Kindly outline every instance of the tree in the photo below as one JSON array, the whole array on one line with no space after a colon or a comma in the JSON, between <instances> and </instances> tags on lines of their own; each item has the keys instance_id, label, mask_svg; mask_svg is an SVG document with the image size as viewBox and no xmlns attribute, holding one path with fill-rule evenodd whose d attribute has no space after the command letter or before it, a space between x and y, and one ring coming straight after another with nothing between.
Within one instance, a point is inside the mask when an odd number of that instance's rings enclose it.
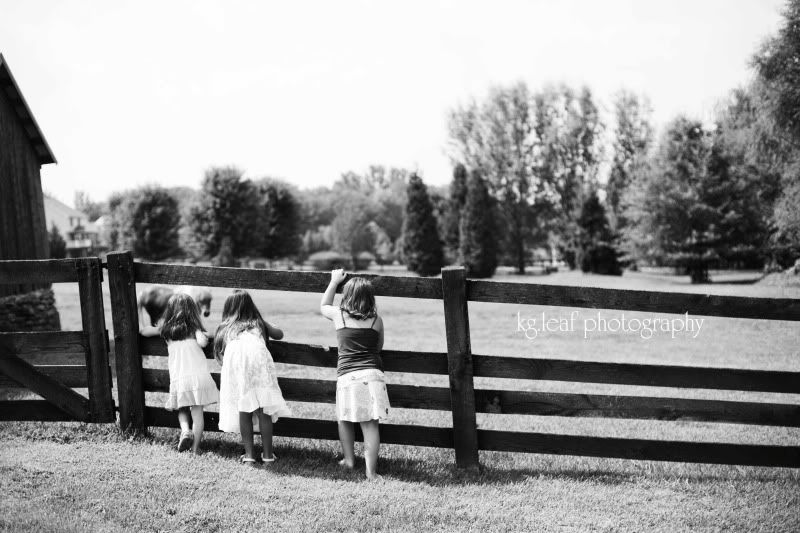
<instances>
[{"instance_id":1,"label":"tree","mask_svg":"<svg viewBox=\"0 0 800 533\"><path fill-rule=\"evenodd\" d=\"M729 243L719 232L726 220L736 223L737 211L728 209L731 198L718 190L719 184L726 182L726 178L712 157L713 140L699 122L679 116L669 124L661 140L656 157L648 172L637 177L629 191L629 208L624 214L632 223L624 231L628 249L641 258L682 268L691 276L692 283L708 282L708 266L719 259L721 250Z\"/></svg>"},{"instance_id":2,"label":"tree","mask_svg":"<svg viewBox=\"0 0 800 533\"><path fill-rule=\"evenodd\" d=\"M409 270L425 276L438 274L444 264L443 257L442 245L432 207L425 184L418 175L413 174L409 180L407 191L407 199L403 229L403 257Z\"/></svg>"},{"instance_id":3,"label":"tree","mask_svg":"<svg viewBox=\"0 0 800 533\"><path fill-rule=\"evenodd\" d=\"M300 205L295 196L295 189L287 183L280 180L265 178L254 184L260 196L261 210L261 221L258 228L259 238L258 252L266 258L271 259L293 256L300 251L301 241L299 232L300 222Z\"/></svg>"},{"instance_id":4,"label":"tree","mask_svg":"<svg viewBox=\"0 0 800 533\"><path fill-rule=\"evenodd\" d=\"M232 257L239 257L256 252L260 241L256 236L260 210L258 193L252 182L243 178L242 171L234 167L212 167L205 172L198 203L190 209L189 225L204 255L213 256L219 254L223 238L227 237L227 246Z\"/></svg>"},{"instance_id":5,"label":"tree","mask_svg":"<svg viewBox=\"0 0 800 533\"><path fill-rule=\"evenodd\" d=\"M784 22L777 34L765 43L752 60L764 89L763 98L770 111L769 115L775 125L770 134L784 144L781 194L775 204L773 218L775 229L771 239L773 256L772 261L786 266L800 256L800 227L797 215L800 210L800 146L800 0L789 0L783 13Z\"/></svg>"},{"instance_id":6,"label":"tree","mask_svg":"<svg viewBox=\"0 0 800 533\"><path fill-rule=\"evenodd\" d=\"M617 259L617 252L613 245L613 238L604 207L601 203L596 192L592 191L584 201L578 223L580 230L578 262L583 272L611 275L622 275L622 270Z\"/></svg>"},{"instance_id":7,"label":"tree","mask_svg":"<svg viewBox=\"0 0 800 533\"><path fill-rule=\"evenodd\" d=\"M600 119L598 109L590 90L584 86L578 94L568 86L562 85L555 87L548 87L536 96L537 117L536 122L537 134L540 139L540 156L537 166L537 173L545 184L549 185L553 200L549 226L550 240L561 252L570 267L576 267L575 258L580 246L579 239L580 231L577 222L582 204L589 193L597 188L598 171L604 153L600 139L604 127Z\"/></svg>"},{"instance_id":8,"label":"tree","mask_svg":"<svg viewBox=\"0 0 800 533\"><path fill-rule=\"evenodd\" d=\"M49 258L54 259L58 259L65 258L67 254L66 242L54 223L48 233L49 253Z\"/></svg>"},{"instance_id":9,"label":"tree","mask_svg":"<svg viewBox=\"0 0 800 533\"><path fill-rule=\"evenodd\" d=\"M467 192L460 222L460 230L459 255L469 277L486 278L493 276L497 266L497 242L498 238L495 220L495 207L484 180L478 171L472 171L468 183Z\"/></svg>"},{"instance_id":10,"label":"tree","mask_svg":"<svg viewBox=\"0 0 800 533\"><path fill-rule=\"evenodd\" d=\"M179 254L181 250L179 243L179 233L181 222L180 210L176 198L166 189L152 184L136 189L113 193L108 202L110 219L109 240L112 249L130 249L139 257L155 260L162 260Z\"/></svg>"},{"instance_id":11,"label":"tree","mask_svg":"<svg viewBox=\"0 0 800 533\"><path fill-rule=\"evenodd\" d=\"M614 105L616 123L613 144L613 158L606 188L606 195L611 225L618 232L625 224L621 201L625 191L637 172L641 172L653 140L653 129L650 123L651 108L647 99L638 97L630 92L622 91L617 94Z\"/></svg>"},{"instance_id":12,"label":"tree","mask_svg":"<svg viewBox=\"0 0 800 533\"><path fill-rule=\"evenodd\" d=\"M460 245L460 234L461 214L465 204L467 195L467 171L463 164L459 163L455 166L453 173L453 178L450 185L444 224L444 237L445 243L454 255L456 255Z\"/></svg>"},{"instance_id":13,"label":"tree","mask_svg":"<svg viewBox=\"0 0 800 533\"><path fill-rule=\"evenodd\" d=\"M337 201L336 207L337 215L333 221L331 229L334 247L338 251L343 253L350 257L354 268L357 263L359 253L365 251L372 251L374 243L374 234L370 229L369 224L374 220L375 204L359 192L353 191L347 191Z\"/></svg>"},{"instance_id":14,"label":"tree","mask_svg":"<svg viewBox=\"0 0 800 533\"><path fill-rule=\"evenodd\" d=\"M93 222L96 220L106 212L106 206L101 202L92 201L89 196L85 191L77 190L74 194L74 208L86 214L89 222Z\"/></svg>"},{"instance_id":15,"label":"tree","mask_svg":"<svg viewBox=\"0 0 800 533\"><path fill-rule=\"evenodd\" d=\"M177 200L165 189L155 186L148 186L137 190L130 207L129 234L132 235L133 251L136 256L154 260L162 260L180 253L178 234L180 224L180 214Z\"/></svg>"},{"instance_id":16,"label":"tree","mask_svg":"<svg viewBox=\"0 0 800 533\"><path fill-rule=\"evenodd\" d=\"M780 128L784 130L793 138L800 139L800 0L788 0L784 13L784 23L777 35L766 41L753 59L753 63L760 78L766 85L769 90L768 95L776 122Z\"/></svg>"},{"instance_id":17,"label":"tree","mask_svg":"<svg viewBox=\"0 0 800 533\"><path fill-rule=\"evenodd\" d=\"M535 173L539 140L535 123L536 107L534 99L526 85L521 82L512 86L492 88L486 100L480 106L474 101L467 105L455 109L449 113L448 126L454 162L480 172L488 182L490 193L502 206L505 231L505 247L519 273L524 273L528 247L540 237L537 230L542 221L537 219L536 205L545 199L547 185L541 177Z\"/></svg>"}]
</instances>

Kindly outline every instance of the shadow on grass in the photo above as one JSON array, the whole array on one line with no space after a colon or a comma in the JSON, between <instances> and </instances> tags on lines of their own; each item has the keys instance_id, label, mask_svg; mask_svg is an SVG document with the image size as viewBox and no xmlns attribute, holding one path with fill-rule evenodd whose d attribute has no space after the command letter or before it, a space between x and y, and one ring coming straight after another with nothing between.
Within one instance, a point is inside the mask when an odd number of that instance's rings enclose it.
<instances>
[{"instance_id":1,"label":"shadow on grass","mask_svg":"<svg viewBox=\"0 0 800 533\"><path fill-rule=\"evenodd\" d=\"M479 473L457 469L453 463L452 450L393 445L383 445L379 462L379 472L385 479L436 486L473 485L502 485L518 483L533 479L582 481L612 486L640 482L644 479L657 480L677 480L693 482L745 480L763 482L786 480L800 483L800 471L791 469L777 469L723 465L694 464L583 457L535 455L491 452L491 456L482 455L482 467ZM356 443L356 469L349 470L337 465L341 456L338 441L325 441L276 437L274 450L279 459L276 463L265 468L278 475L358 482L364 479L365 466L360 442ZM244 450L237 435L214 433L203 439L203 451L237 463ZM175 447L178 431L159 428L151 432L147 438L162 445ZM256 437L256 453L261 454L260 438Z\"/></svg>"},{"instance_id":2,"label":"shadow on grass","mask_svg":"<svg viewBox=\"0 0 800 533\"><path fill-rule=\"evenodd\" d=\"M507 485L532 480L564 480L594 483L609 486L638 483L644 480L678 480L693 483L713 481L788 482L800 484L800 471L793 469L641 461L580 457L515 454L500 452L482 452L481 459L483 466L479 474L454 468L452 450L389 445L381 448L379 472L388 481L399 481L440 487L462 485ZM47 441L65 445L80 442L135 444L142 442L174 449L179 433L177 429L154 428L147 434L139 437L120 431L117 425L104 424L16 422L0 422L0 440L19 438L31 441ZM364 480L364 461L357 442L357 461L354 471L338 466L339 442L276 437L275 452L279 459L275 464L262 468L280 476L298 476L329 481L360 482ZM231 467L238 467L243 448L236 434L206 433L202 444L203 454L231 463ZM261 452L260 439L256 436L256 454Z\"/></svg>"}]
</instances>

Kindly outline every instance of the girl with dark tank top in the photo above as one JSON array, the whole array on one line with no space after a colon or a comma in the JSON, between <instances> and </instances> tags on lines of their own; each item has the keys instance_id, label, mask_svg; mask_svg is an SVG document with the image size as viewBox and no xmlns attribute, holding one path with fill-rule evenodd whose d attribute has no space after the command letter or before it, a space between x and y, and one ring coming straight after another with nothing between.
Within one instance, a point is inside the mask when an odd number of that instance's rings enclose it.
<instances>
[{"instance_id":1,"label":"girl with dark tank top","mask_svg":"<svg viewBox=\"0 0 800 533\"><path fill-rule=\"evenodd\" d=\"M388 398L380 353L383 345L383 321L377 313L372 285L365 278L351 278L343 287L340 307L333 304L337 288L346 276L343 270L339 269L331 272L331 280L321 300L320 308L322 315L334 322L338 342L337 385L336 405L340 440L344 457L340 462L343 467L354 468L355 460L354 454L355 422L360 424L364 438L366 477L371 480L379 478L376 471L379 447L379 421L387 418L390 406Z\"/></svg>"}]
</instances>

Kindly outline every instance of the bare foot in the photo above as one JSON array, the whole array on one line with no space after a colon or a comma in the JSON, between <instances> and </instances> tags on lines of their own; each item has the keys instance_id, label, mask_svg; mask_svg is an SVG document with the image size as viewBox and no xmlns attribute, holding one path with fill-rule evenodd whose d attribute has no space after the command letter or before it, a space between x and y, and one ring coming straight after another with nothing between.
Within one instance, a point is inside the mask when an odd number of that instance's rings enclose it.
<instances>
[{"instance_id":1,"label":"bare foot","mask_svg":"<svg viewBox=\"0 0 800 533\"><path fill-rule=\"evenodd\" d=\"M372 474L371 476L367 474L367 481L372 482L381 482L384 480L383 476L382 476L378 474Z\"/></svg>"},{"instance_id":2,"label":"bare foot","mask_svg":"<svg viewBox=\"0 0 800 533\"><path fill-rule=\"evenodd\" d=\"M349 463L345 460L347 459L343 459L338 462L338 466L349 469L354 469L354 463Z\"/></svg>"}]
</instances>

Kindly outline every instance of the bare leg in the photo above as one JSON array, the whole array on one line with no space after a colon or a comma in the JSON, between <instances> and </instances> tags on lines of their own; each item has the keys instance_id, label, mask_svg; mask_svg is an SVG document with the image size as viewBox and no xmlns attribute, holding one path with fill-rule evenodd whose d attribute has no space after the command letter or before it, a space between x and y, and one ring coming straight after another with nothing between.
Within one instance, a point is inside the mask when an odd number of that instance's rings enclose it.
<instances>
[{"instance_id":1,"label":"bare leg","mask_svg":"<svg viewBox=\"0 0 800 533\"><path fill-rule=\"evenodd\" d=\"M377 465L380 442L379 433L379 425L378 420L371 420L369 421L360 423L364 439L364 451L366 467L366 475L368 479L377 479Z\"/></svg>"},{"instance_id":2,"label":"bare leg","mask_svg":"<svg viewBox=\"0 0 800 533\"><path fill-rule=\"evenodd\" d=\"M354 468L355 463L354 446L355 432L353 422L339 421L338 426L340 441L344 458L340 463L343 466L350 468Z\"/></svg>"},{"instance_id":3,"label":"bare leg","mask_svg":"<svg viewBox=\"0 0 800 533\"><path fill-rule=\"evenodd\" d=\"M243 445L245 449L245 458L255 459L254 450L253 432L252 413L246 412L239 412L239 422Z\"/></svg>"},{"instance_id":4,"label":"bare leg","mask_svg":"<svg viewBox=\"0 0 800 533\"><path fill-rule=\"evenodd\" d=\"M257 409L260 431L261 435L263 452L262 455L264 458L268 459L273 457L273 447L272 443L273 433L273 424L271 416L263 412L263 409Z\"/></svg>"},{"instance_id":5,"label":"bare leg","mask_svg":"<svg viewBox=\"0 0 800 533\"><path fill-rule=\"evenodd\" d=\"M178 409L178 414L179 424L181 428L182 432L187 432L191 431L190 408L188 407L183 407Z\"/></svg>"},{"instance_id":6,"label":"bare leg","mask_svg":"<svg viewBox=\"0 0 800 533\"><path fill-rule=\"evenodd\" d=\"M192 430L194 435L194 440L192 448L193 453L197 454L199 451L199 447L204 429L204 423L203 406L191 406L191 414L193 426Z\"/></svg>"}]
</instances>

